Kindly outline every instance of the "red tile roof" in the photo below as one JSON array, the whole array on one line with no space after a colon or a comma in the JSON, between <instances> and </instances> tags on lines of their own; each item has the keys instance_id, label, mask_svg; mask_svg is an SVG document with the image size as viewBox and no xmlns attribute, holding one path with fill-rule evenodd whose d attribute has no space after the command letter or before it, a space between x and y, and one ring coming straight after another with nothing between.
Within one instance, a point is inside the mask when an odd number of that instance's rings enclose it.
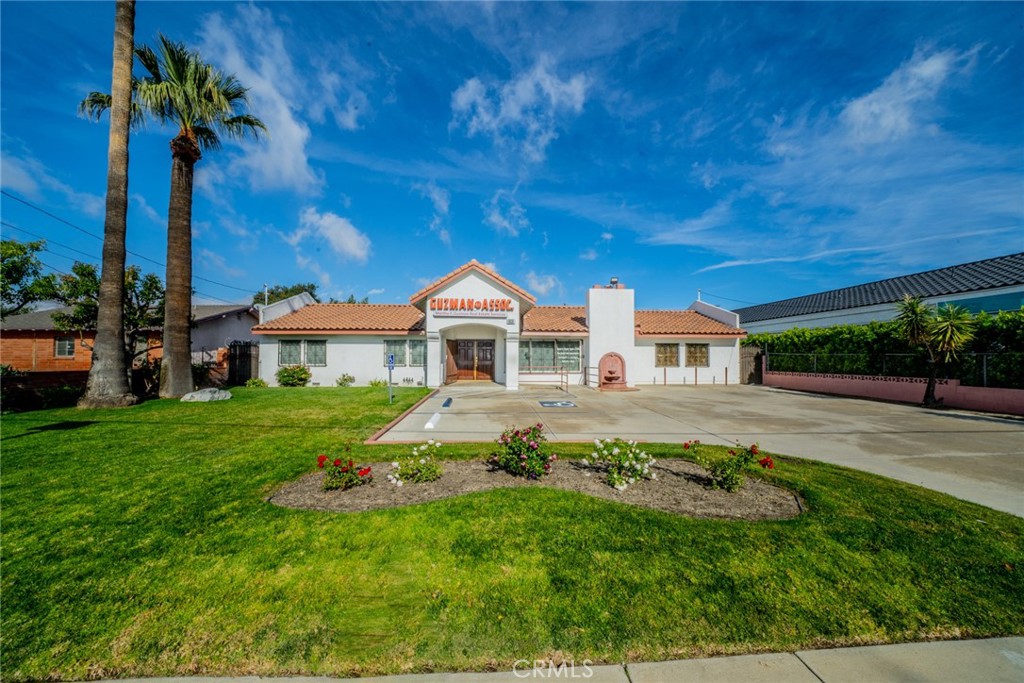
<instances>
[{"instance_id":1,"label":"red tile roof","mask_svg":"<svg viewBox=\"0 0 1024 683\"><path fill-rule=\"evenodd\" d=\"M296 311L253 328L254 333L288 333L309 332L363 334L375 333L422 334L424 330L424 314L414 306L402 304L341 304L312 304Z\"/></svg>"},{"instance_id":2,"label":"red tile roof","mask_svg":"<svg viewBox=\"0 0 1024 683\"><path fill-rule=\"evenodd\" d=\"M588 330L586 323L586 310L584 306L535 306L524 315L522 328L523 334L538 333L563 333L586 334Z\"/></svg>"},{"instance_id":3,"label":"red tile roof","mask_svg":"<svg viewBox=\"0 0 1024 683\"><path fill-rule=\"evenodd\" d=\"M690 335L709 336L746 336L744 331L721 322L693 310L640 310L635 312L636 333L640 336L686 336Z\"/></svg>"},{"instance_id":4,"label":"red tile roof","mask_svg":"<svg viewBox=\"0 0 1024 683\"><path fill-rule=\"evenodd\" d=\"M521 298L532 304L536 301L534 296L477 261L474 259L412 295L409 300L412 305L418 303L440 288L467 272L475 271L497 282L517 294Z\"/></svg>"},{"instance_id":5,"label":"red tile roof","mask_svg":"<svg viewBox=\"0 0 1024 683\"><path fill-rule=\"evenodd\" d=\"M635 311L636 334L642 336L650 335L661 336L741 336L745 334L742 330L732 327L693 310L671 311ZM586 309L582 306L536 306L525 314L523 321L523 334L560 333L586 334L588 330L586 323Z\"/></svg>"},{"instance_id":6,"label":"red tile roof","mask_svg":"<svg viewBox=\"0 0 1024 683\"><path fill-rule=\"evenodd\" d=\"M423 334L425 316L416 306L400 304L312 304L292 313L253 328L254 333L278 333L371 334L376 333L399 334ZM672 311L649 310L635 312L636 335L643 336L742 336L746 333L692 310ZM523 316L522 332L527 335L550 334L584 335L588 333L585 306L534 306Z\"/></svg>"}]
</instances>

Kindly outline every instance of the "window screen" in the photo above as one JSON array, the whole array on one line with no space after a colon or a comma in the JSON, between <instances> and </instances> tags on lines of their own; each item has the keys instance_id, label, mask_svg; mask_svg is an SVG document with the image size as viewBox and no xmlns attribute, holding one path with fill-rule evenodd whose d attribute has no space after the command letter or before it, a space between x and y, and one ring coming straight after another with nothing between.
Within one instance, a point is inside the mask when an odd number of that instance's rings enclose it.
<instances>
[{"instance_id":1,"label":"window screen","mask_svg":"<svg viewBox=\"0 0 1024 683\"><path fill-rule=\"evenodd\" d=\"M577 341L557 341L557 350L558 364L562 370L573 372L580 372L580 356L581 342Z\"/></svg>"},{"instance_id":2,"label":"window screen","mask_svg":"<svg viewBox=\"0 0 1024 683\"><path fill-rule=\"evenodd\" d=\"M385 340L384 359L384 365L387 366L387 356L394 353L395 359L395 366L403 366L407 365L406 356L406 340L403 339L399 340Z\"/></svg>"},{"instance_id":3,"label":"window screen","mask_svg":"<svg viewBox=\"0 0 1024 683\"><path fill-rule=\"evenodd\" d=\"M310 340L305 342L306 346L306 364L310 366L326 366L326 341L322 340Z\"/></svg>"},{"instance_id":4,"label":"window screen","mask_svg":"<svg viewBox=\"0 0 1024 683\"><path fill-rule=\"evenodd\" d=\"M297 340L283 340L279 342L279 365L285 366L288 365L296 365L301 364L301 346L302 342Z\"/></svg>"},{"instance_id":5,"label":"window screen","mask_svg":"<svg viewBox=\"0 0 1024 683\"><path fill-rule=\"evenodd\" d=\"M414 366L421 367L426 365L427 346L425 340L409 340L409 352L410 360L409 365Z\"/></svg>"}]
</instances>

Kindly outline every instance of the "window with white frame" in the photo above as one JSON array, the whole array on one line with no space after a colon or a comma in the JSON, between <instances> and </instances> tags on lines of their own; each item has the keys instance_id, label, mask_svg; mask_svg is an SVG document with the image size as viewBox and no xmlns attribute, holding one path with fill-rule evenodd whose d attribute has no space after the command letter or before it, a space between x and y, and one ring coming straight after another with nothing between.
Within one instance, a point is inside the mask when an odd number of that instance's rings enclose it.
<instances>
[{"instance_id":1,"label":"window with white frame","mask_svg":"<svg viewBox=\"0 0 1024 683\"><path fill-rule=\"evenodd\" d=\"M426 365L427 351L426 340L408 340L409 352L409 366L422 367Z\"/></svg>"},{"instance_id":2,"label":"window with white frame","mask_svg":"<svg viewBox=\"0 0 1024 683\"><path fill-rule=\"evenodd\" d=\"M75 354L75 341L73 337L56 337L54 343L54 355L58 358L73 358Z\"/></svg>"},{"instance_id":3,"label":"window with white frame","mask_svg":"<svg viewBox=\"0 0 1024 683\"><path fill-rule=\"evenodd\" d=\"M686 343L686 367L710 367L709 357L710 344L698 344Z\"/></svg>"},{"instance_id":4,"label":"window with white frame","mask_svg":"<svg viewBox=\"0 0 1024 683\"><path fill-rule=\"evenodd\" d=\"M570 372L579 372L581 367L581 353L582 345L579 340L521 340L519 348L520 373L550 373L562 370Z\"/></svg>"},{"instance_id":5,"label":"window with white frame","mask_svg":"<svg viewBox=\"0 0 1024 683\"><path fill-rule=\"evenodd\" d=\"M679 367L679 344L661 343L655 343L655 367L661 368L674 367Z\"/></svg>"},{"instance_id":6,"label":"window with white frame","mask_svg":"<svg viewBox=\"0 0 1024 683\"><path fill-rule=\"evenodd\" d=\"M302 365L322 367L327 365L326 354L326 340L280 340L278 346L278 366Z\"/></svg>"}]
</instances>

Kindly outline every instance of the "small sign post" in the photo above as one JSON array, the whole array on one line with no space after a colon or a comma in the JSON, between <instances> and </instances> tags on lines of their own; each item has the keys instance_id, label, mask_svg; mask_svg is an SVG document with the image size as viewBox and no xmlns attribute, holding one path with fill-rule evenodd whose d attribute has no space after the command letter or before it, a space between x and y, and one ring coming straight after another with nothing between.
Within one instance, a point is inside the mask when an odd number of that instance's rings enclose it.
<instances>
[{"instance_id":1,"label":"small sign post","mask_svg":"<svg viewBox=\"0 0 1024 683\"><path fill-rule=\"evenodd\" d=\"M393 353L387 355L388 377L389 404L393 404L392 372L395 366L395 356Z\"/></svg>"}]
</instances>

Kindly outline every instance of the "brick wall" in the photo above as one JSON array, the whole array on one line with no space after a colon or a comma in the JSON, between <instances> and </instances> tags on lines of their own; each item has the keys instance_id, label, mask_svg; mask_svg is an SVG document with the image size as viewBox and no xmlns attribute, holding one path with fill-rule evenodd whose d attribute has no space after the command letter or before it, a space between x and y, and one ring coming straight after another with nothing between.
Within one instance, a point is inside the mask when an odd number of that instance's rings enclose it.
<instances>
[{"instance_id":1,"label":"brick wall","mask_svg":"<svg viewBox=\"0 0 1024 683\"><path fill-rule=\"evenodd\" d=\"M81 346L79 336L51 331L4 331L0 337L0 364L10 365L16 369L24 371L43 371L48 372L71 371L88 371L91 366L92 350ZM73 358L58 358L55 354L55 338L73 336L75 340ZM94 333L85 333L84 338L90 345L94 339Z\"/></svg>"}]
</instances>

